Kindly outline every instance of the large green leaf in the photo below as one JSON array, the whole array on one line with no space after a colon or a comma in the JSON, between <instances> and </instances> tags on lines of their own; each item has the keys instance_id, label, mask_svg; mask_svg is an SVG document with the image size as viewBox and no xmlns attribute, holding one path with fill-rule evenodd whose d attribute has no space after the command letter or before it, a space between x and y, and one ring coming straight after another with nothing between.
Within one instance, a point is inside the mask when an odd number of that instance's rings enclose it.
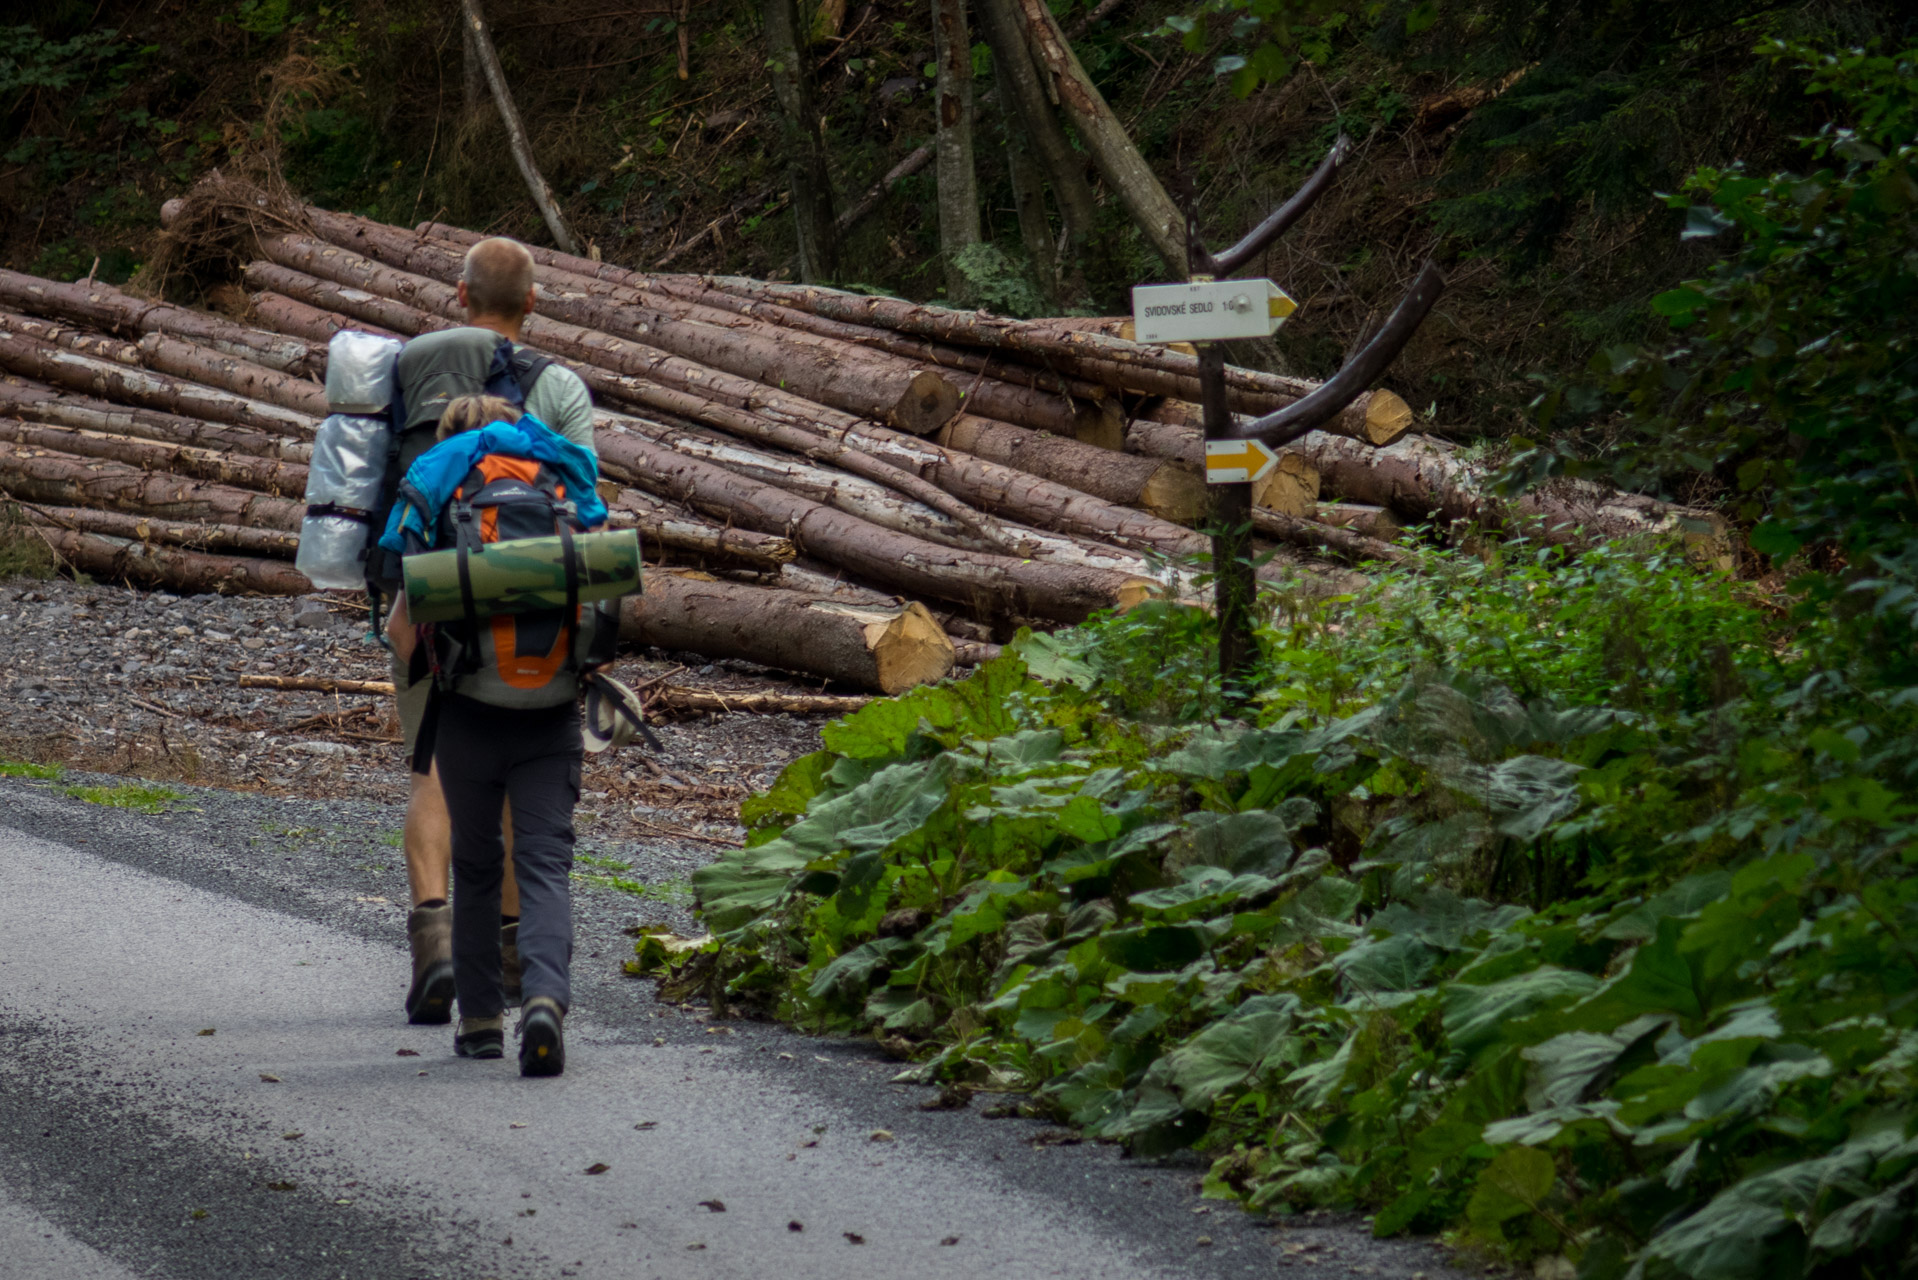
<instances>
[{"instance_id":1,"label":"large green leaf","mask_svg":"<svg viewBox=\"0 0 1918 1280\"><path fill-rule=\"evenodd\" d=\"M1452 983L1444 986L1443 1028L1453 1050L1472 1056L1504 1039L1511 1023L1550 1008L1563 1006L1589 993L1599 984L1590 974L1547 965L1486 985Z\"/></svg>"}]
</instances>

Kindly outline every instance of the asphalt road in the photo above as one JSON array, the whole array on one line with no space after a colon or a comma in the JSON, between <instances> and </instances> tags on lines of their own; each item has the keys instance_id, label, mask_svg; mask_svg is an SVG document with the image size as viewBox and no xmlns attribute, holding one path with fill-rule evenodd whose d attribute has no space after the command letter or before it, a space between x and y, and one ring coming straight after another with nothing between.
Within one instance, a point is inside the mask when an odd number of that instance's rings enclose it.
<instances>
[{"instance_id":1,"label":"asphalt road","mask_svg":"<svg viewBox=\"0 0 1918 1280\"><path fill-rule=\"evenodd\" d=\"M919 1109L929 1091L886 1083L897 1068L862 1045L818 1040L663 1005L616 967L632 902L598 890L581 893L581 934L567 1073L557 1080L520 1080L513 1061L470 1063L452 1057L450 1029L407 1027L399 1007L408 972L397 907L356 878L376 871L390 888L398 873L378 835L397 826L397 813L361 802L307 807L240 793L194 792L190 812L151 818L81 803L46 785L5 779L0 792L0 1277L501 1277L1129 1277L1292 1275L1458 1276L1429 1243L1373 1241L1358 1224L1327 1217L1274 1226L1196 1196L1199 1165L1138 1163L1098 1144L1054 1145L1036 1122ZM330 839L274 843L294 823L331 818Z\"/></svg>"}]
</instances>

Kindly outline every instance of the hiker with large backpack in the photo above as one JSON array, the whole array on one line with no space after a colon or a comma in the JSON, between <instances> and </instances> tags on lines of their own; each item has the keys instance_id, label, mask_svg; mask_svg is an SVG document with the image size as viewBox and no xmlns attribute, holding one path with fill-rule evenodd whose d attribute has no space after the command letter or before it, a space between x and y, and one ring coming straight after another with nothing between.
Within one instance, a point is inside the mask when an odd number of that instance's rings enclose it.
<instances>
[{"instance_id":1,"label":"hiker with large backpack","mask_svg":"<svg viewBox=\"0 0 1918 1280\"><path fill-rule=\"evenodd\" d=\"M417 777L435 763L451 826L451 952L460 1016L454 1050L468 1059L503 1057L505 1000L498 924L506 859L501 809L509 800L521 910L518 933L523 989L519 1058L522 1075L558 1075L564 1068L563 1020L570 1005L570 879L583 746L578 697L614 655L618 598L639 585L639 546L634 531L590 533L606 521L594 457L498 397L463 397L447 404L436 432L441 440L409 466L380 545L402 559L403 588L389 617L387 636L413 684L427 689L412 767Z\"/></svg>"},{"instance_id":2,"label":"hiker with large backpack","mask_svg":"<svg viewBox=\"0 0 1918 1280\"><path fill-rule=\"evenodd\" d=\"M487 238L467 252L458 297L468 316L467 326L417 336L400 351L395 368L385 507L375 513L374 531L383 529L401 477L433 443L447 405L458 397L488 394L506 399L591 456L594 452L591 398L583 381L573 372L516 344L523 324L535 306L534 263L526 247L509 238ZM410 1023L441 1024L450 1021L454 989L451 910L447 902L453 831L436 772L413 776L402 837L413 901L408 923L413 973L405 1004ZM508 1000L519 1000L518 918L520 896L509 863L502 899L501 933ZM400 723L406 752L413 753L428 693L396 656L393 665ZM376 545L367 559L367 579L376 594L394 595L398 585L398 561Z\"/></svg>"}]
</instances>

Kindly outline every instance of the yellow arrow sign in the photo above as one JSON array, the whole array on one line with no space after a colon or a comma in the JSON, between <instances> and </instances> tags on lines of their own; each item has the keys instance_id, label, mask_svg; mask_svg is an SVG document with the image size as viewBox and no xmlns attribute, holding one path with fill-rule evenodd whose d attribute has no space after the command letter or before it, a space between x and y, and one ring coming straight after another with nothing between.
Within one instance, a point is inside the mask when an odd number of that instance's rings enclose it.
<instances>
[{"instance_id":1,"label":"yellow arrow sign","mask_svg":"<svg viewBox=\"0 0 1918 1280\"><path fill-rule=\"evenodd\" d=\"M1278 454L1262 442L1255 440L1227 440L1206 442L1206 479L1208 484L1248 483L1263 479L1277 466Z\"/></svg>"}]
</instances>

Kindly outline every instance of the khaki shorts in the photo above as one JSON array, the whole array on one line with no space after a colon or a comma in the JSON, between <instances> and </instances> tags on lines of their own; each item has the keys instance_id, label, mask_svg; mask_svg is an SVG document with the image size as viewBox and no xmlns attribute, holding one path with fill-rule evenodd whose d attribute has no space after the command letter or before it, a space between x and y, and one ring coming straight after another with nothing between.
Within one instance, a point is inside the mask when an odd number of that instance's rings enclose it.
<instances>
[{"instance_id":1,"label":"khaki shorts","mask_svg":"<svg viewBox=\"0 0 1918 1280\"><path fill-rule=\"evenodd\" d=\"M390 655L394 685L396 690L398 713L405 750L409 760L415 749L418 733L424 714L432 684L430 676L415 683L409 683L407 665L401 662L396 655Z\"/></svg>"}]
</instances>

